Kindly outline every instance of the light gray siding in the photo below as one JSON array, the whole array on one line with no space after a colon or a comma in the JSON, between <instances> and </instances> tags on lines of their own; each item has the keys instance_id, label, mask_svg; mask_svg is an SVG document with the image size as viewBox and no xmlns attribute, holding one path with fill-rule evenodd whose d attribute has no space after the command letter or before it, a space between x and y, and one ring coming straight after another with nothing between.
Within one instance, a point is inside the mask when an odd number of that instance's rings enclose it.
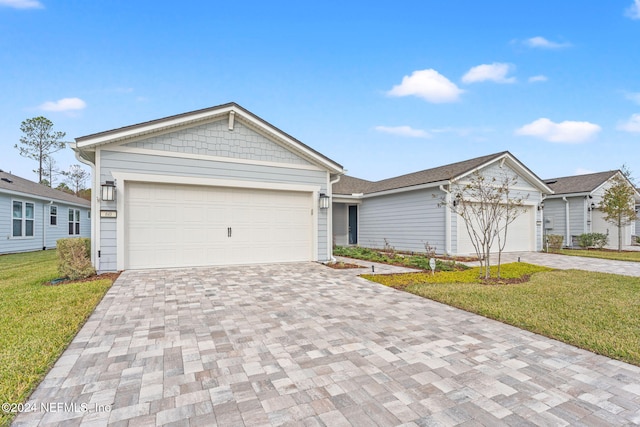
<instances>
[{"instance_id":1,"label":"light gray siding","mask_svg":"<svg viewBox=\"0 0 640 427\"><path fill-rule=\"evenodd\" d=\"M397 250L405 251L424 252L426 243L436 247L437 252L442 254L445 250L445 208L438 206L442 192L437 189L426 189L365 198L360 206L359 225L359 244L364 247L383 248L385 240Z\"/></svg>"},{"instance_id":2,"label":"light gray siding","mask_svg":"<svg viewBox=\"0 0 640 427\"><path fill-rule=\"evenodd\" d=\"M348 245L348 205L341 203L333 203L332 208L333 236L333 240L334 244L340 246L344 246Z\"/></svg>"},{"instance_id":3,"label":"light gray siding","mask_svg":"<svg viewBox=\"0 0 640 427\"><path fill-rule=\"evenodd\" d=\"M585 197L574 197L569 199L570 228L571 232L572 240L573 240L575 236L578 236L589 231L587 227L587 214L585 201Z\"/></svg>"},{"instance_id":4,"label":"light gray siding","mask_svg":"<svg viewBox=\"0 0 640 427\"><path fill-rule=\"evenodd\" d=\"M100 153L100 182L114 179L112 173L116 171L143 174L163 175L167 177L167 182L171 183L171 176L247 181L262 183L268 182L275 183L319 186L321 192L327 193L328 172L323 170L305 169L217 161L194 158L172 157L161 152L150 154L127 153L102 149ZM117 255L117 231L114 220L100 218L100 271L112 271L116 269ZM327 261L329 252L328 243L328 210L316 209L318 224L318 242L317 242L319 261ZM100 209L116 209L115 202L102 202ZM117 207L120 212L123 207Z\"/></svg>"},{"instance_id":5,"label":"light gray siding","mask_svg":"<svg viewBox=\"0 0 640 427\"><path fill-rule=\"evenodd\" d=\"M514 187L525 190L525 194L529 192L539 192L539 190L532 184L521 175L517 173L511 168L506 165L501 166L497 163L495 163L481 169L481 173L488 179L496 178L498 184L504 178L505 174L510 177L515 176L517 180Z\"/></svg>"},{"instance_id":6,"label":"light gray siding","mask_svg":"<svg viewBox=\"0 0 640 427\"><path fill-rule=\"evenodd\" d=\"M238 159L255 160L304 165L309 165L309 162L248 127L239 120L235 120L234 131L228 131L228 121L224 119L210 123L169 133L130 143L125 146L154 150L233 158Z\"/></svg>"},{"instance_id":7,"label":"light gray siding","mask_svg":"<svg viewBox=\"0 0 640 427\"><path fill-rule=\"evenodd\" d=\"M552 199L545 199L544 204L543 217L544 215L544 234L562 235L564 238L563 245L567 245L566 220L565 202L561 199L556 198Z\"/></svg>"},{"instance_id":8,"label":"light gray siding","mask_svg":"<svg viewBox=\"0 0 640 427\"><path fill-rule=\"evenodd\" d=\"M90 237L91 231L91 223L88 217L89 208L84 207L72 206L54 201L53 205L58 208L58 225L50 225L50 203L39 199L35 199L28 195L23 196L7 194L0 194L0 253L15 253L42 250L43 248L51 249L56 247L56 241L61 238L76 237ZM14 200L34 204L34 237L12 237L12 204ZM80 236L68 234L68 208L80 209Z\"/></svg>"}]
</instances>

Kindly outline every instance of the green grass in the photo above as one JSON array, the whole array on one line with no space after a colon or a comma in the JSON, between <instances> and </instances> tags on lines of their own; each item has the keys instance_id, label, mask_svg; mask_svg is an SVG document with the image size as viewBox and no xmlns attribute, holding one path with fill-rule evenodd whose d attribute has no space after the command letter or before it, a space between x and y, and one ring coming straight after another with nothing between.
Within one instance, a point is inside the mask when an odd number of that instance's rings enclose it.
<instances>
[{"instance_id":1,"label":"green grass","mask_svg":"<svg viewBox=\"0 0 640 427\"><path fill-rule=\"evenodd\" d=\"M407 286L419 283L483 283L479 276L480 271L479 268L469 268L461 271L443 271L432 274L431 272L398 274L388 275L363 275L362 277L381 283L388 286L403 288ZM503 264L501 270L501 278L506 279L520 278L524 276L529 276L535 273L545 271L551 271L552 269L545 267L524 263L511 263L507 264ZM492 278L497 274L497 267L492 265L491 270Z\"/></svg>"},{"instance_id":2,"label":"green grass","mask_svg":"<svg viewBox=\"0 0 640 427\"><path fill-rule=\"evenodd\" d=\"M640 251L628 251L620 252L608 250L599 250L593 249L585 250L563 249L559 251L559 253L565 255L607 259L625 261L640 262Z\"/></svg>"},{"instance_id":3,"label":"green grass","mask_svg":"<svg viewBox=\"0 0 640 427\"><path fill-rule=\"evenodd\" d=\"M57 286L43 286L44 283L58 277L56 252L52 250L0 256L0 403L21 403L25 400L46 374L67 346L111 285L111 279L96 280L89 282L64 284ZM0 412L0 425L8 425L15 414Z\"/></svg>"},{"instance_id":4,"label":"green grass","mask_svg":"<svg viewBox=\"0 0 640 427\"><path fill-rule=\"evenodd\" d=\"M523 283L497 286L474 283L426 283L426 280L407 283L405 291L491 318L607 356L640 366L640 278L573 270L536 272L531 275L530 281ZM446 273L460 276L460 282L467 280L467 272ZM384 283L384 276L368 276L370 280ZM509 264L505 264L502 269L509 270Z\"/></svg>"}]
</instances>

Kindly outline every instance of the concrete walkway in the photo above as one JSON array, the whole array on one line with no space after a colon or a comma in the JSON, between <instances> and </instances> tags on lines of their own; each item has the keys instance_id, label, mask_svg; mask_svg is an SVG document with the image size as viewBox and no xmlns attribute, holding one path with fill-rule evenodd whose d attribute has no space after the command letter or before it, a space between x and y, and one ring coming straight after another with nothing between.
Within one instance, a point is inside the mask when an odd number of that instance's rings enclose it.
<instances>
[{"instance_id":1,"label":"concrete walkway","mask_svg":"<svg viewBox=\"0 0 640 427\"><path fill-rule=\"evenodd\" d=\"M640 276L640 262L621 261L582 257L539 252L520 252L516 253L506 253L502 255L502 263L518 261L545 266L558 269L575 269L617 274L631 276ZM466 262L467 265L473 266L479 264ZM497 262L497 258L492 257L492 263Z\"/></svg>"},{"instance_id":2,"label":"concrete walkway","mask_svg":"<svg viewBox=\"0 0 640 427\"><path fill-rule=\"evenodd\" d=\"M346 426L430 426L625 425L640 424L640 367L619 362L485 318L355 277L352 272L310 263L295 264L124 272L27 403L33 411L17 416L15 426L259 426L263 425Z\"/></svg>"}]
</instances>

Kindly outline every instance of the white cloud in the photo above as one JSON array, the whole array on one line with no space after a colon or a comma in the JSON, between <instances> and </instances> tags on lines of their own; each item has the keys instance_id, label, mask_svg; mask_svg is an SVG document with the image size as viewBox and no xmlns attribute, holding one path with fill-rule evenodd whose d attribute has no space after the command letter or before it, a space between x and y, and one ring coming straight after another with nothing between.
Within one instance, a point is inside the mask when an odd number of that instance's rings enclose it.
<instances>
[{"instance_id":1,"label":"white cloud","mask_svg":"<svg viewBox=\"0 0 640 427\"><path fill-rule=\"evenodd\" d=\"M549 79L544 75L535 75L537 76L533 76L528 79L528 82L532 83L537 82L545 82Z\"/></svg>"},{"instance_id":2,"label":"white cloud","mask_svg":"<svg viewBox=\"0 0 640 427\"><path fill-rule=\"evenodd\" d=\"M432 103L442 103L455 102L464 91L459 88L453 83L435 70L431 69L414 71L410 76L404 76L402 80L401 84L394 86L391 90L387 92L387 95L400 97L413 95Z\"/></svg>"},{"instance_id":3,"label":"white cloud","mask_svg":"<svg viewBox=\"0 0 640 427\"><path fill-rule=\"evenodd\" d=\"M595 124L589 122L569 121L564 121L559 123L555 123L546 118L540 118L529 124L523 126L515 131L516 135L536 137L547 141L561 143L583 143L594 137L597 133L601 131L601 127Z\"/></svg>"},{"instance_id":4,"label":"white cloud","mask_svg":"<svg viewBox=\"0 0 640 427\"><path fill-rule=\"evenodd\" d=\"M640 114L633 114L627 121L619 123L617 127L618 130L635 133L640 133Z\"/></svg>"},{"instance_id":5,"label":"white cloud","mask_svg":"<svg viewBox=\"0 0 640 427\"><path fill-rule=\"evenodd\" d=\"M626 94L625 92L625 97L630 100L638 104L640 104L640 92L633 93L631 92L627 92Z\"/></svg>"},{"instance_id":6,"label":"white cloud","mask_svg":"<svg viewBox=\"0 0 640 427\"><path fill-rule=\"evenodd\" d=\"M504 63L495 63L491 64L484 64L473 67L461 78L464 83L473 83L487 81L492 81L498 83L514 83L517 79L514 77L507 77L507 74L514 68L512 65Z\"/></svg>"},{"instance_id":7,"label":"white cloud","mask_svg":"<svg viewBox=\"0 0 640 427\"><path fill-rule=\"evenodd\" d=\"M583 175L595 173L595 171L588 169L578 167L580 168L576 168L574 172L574 175Z\"/></svg>"},{"instance_id":8,"label":"white cloud","mask_svg":"<svg viewBox=\"0 0 640 427\"><path fill-rule=\"evenodd\" d=\"M430 138L431 136L428 132L418 129L414 129L409 126L398 126L394 127L380 126L376 126L375 129L376 131L390 134L404 137L423 138Z\"/></svg>"},{"instance_id":9,"label":"white cloud","mask_svg":"<svg viewBox=\"0 0 640 427\"><path fill-rule=\"evenodd\" d=\"M78 110L83 110L86 106L86 102L79 98L64 98L57 101L48 101L40 105L38 108L45 111L62 112L67 111Z\"/></svg>"},{"instance_id":10,"label":"white cloud","mask_svg":"<svg viewBox=\"0 0 640 427\"><path fill-rule=\"evenodd\" d=\"M640 19L640 0L635 0L632 5L628 7L625 11L625 16L635 20Z\"/></svg>"},{"instance_id":11,"label":"white cloud","mask_svg":"<svg viewBox=\"0 0 640 427\"><path fill-rule=\"evenodd\" d=\"M571 46L571 43L566 42L562 43L555 42L548 40L543 37L537 36L528 39L524 41L524 44L531 48L552 49L559 49L569 47Z\"/></svg>"},{"instance_id":12,"label":"white cloud","mask_svg":"<svg viewBox=\"0 0 640 427\"><path fill-rule=\"evenodd\" d=\"M44 5L40 1L36 0L0 0L0 6L4 6L13 8L18 9L37 9L44 8Z\"/></svg>"}]
</instances>

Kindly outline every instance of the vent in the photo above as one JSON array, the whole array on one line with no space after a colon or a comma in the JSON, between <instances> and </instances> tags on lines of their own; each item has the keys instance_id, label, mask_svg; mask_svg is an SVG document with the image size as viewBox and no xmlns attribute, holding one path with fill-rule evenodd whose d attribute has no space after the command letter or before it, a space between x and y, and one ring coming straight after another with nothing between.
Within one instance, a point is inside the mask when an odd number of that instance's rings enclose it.
<instances>
[{"instance_id":1,"label":"vent","mask_svg":"<svg viewBox=\"0 0 640 427\"><path fill-rule=\"evenodd\" d=\"M12 183L14 182L10 179L5 177L1 177L3 178L0 178L3 182L4 181L8 183Z\"/></svg>"},{"instance_id":2,"label":"vent","mask_svg":"<svg viewBox=\"0 0 640 427\"><path fill-rule=\"evenodd\" d=\"M550 181L545 181L545 184L552 184L557 183L557 180L548 180Z\"/></svg>"}]
</instances>

